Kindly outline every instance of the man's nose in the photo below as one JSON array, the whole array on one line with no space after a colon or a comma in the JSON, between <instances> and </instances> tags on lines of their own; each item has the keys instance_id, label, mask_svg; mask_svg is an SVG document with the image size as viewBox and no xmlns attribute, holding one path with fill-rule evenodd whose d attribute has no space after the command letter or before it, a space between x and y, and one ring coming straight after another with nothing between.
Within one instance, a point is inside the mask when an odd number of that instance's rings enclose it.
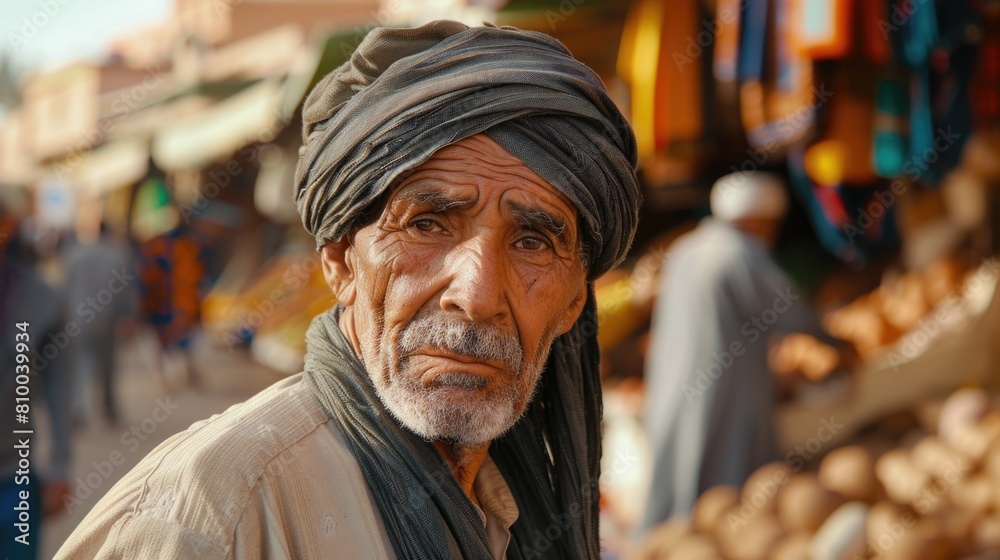
<instances>
[{"instance_id":1,"label":"man's nose","mask_svg":"<svg viewBox=\"0 0 1000 560\"><path fill-rule=\"evenodd\" d=\"M450 281L441 298L440 304L443 311L463 313L465 319L476 322L503 322L509 313L507 290L509 282L509 265L503 243L480 236L455 247L446 262L447 271L450 275Z\"/></svg>"}]
</instances>

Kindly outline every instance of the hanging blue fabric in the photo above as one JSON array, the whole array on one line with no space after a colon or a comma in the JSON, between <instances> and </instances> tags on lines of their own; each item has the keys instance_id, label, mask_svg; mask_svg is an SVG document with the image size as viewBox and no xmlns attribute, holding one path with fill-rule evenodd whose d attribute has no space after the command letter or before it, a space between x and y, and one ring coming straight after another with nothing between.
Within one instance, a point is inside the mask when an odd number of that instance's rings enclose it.
<instances>
[{"instance_id":1,"label":"hanging blue fabric","mask_svg":"<svg viewBox=\"0 0 1000 560\"><path fill-rule=\"evenodd\" d=\"M872 155L872 168L882 178L891 178L899 175L909 154L909 138L905 133L909 108L909 98L907 89L903 82L894 76L883 76L877 86L875 106L877 111L875 122Z\"/></svg>"},{"instance_id":2,"label":"hanging blue fabric","mask_svg":"<svg viewBox=\"0 0 1000 560\"><path fill-rule=\"evenodd\" d=\"M922 3L912 0L894 0L897 13L903 14L904 20L895 35L898 40L894 41L898 55L911 70L910 87L910 152L914 158L933 151L934 133L930 96L929 62L932 50L937 42L937 22L935 2L928 0ZM934 182L933 173L925 173L918 178L922 181Z\"/></svg>"},{"instance_id":3,"label":"hanging blue fabric","mask_svg":"<svg viewBox=\"0 0 1000 560\"><path fill-rule=\"evenodd\" d=\"M930 84L929 69L926 64L911 69L910 106L910 145L911 159L921 163L930 161L934 156L934 129L930 98ZM927 166L921 164L922 171L918 177L910 177L925 183L932 184L937 182L937 178L934 172Z\"/></svg>"},{"instance_id":4,"label":"hanging blue fabric","mask_svg":"<svg viewBox=\"0 0 1000 560\"><path fill-rule=\"evenodd\" d=\"M803 69L796 61L792 43L781 34L790 16L790 0L773 0L773 5L767 0L746 0L741 22L740 48L737 57L737 74L741 85L757 82L760 86L760 106L754 109L761 111L762 121L751 126L747 125L746 136L749 144L755 148L773 145L785 146L798 140L811 120L812 109L809 105L799 108L810 110L808 115L796 114L794 122L789 123L789 115L776 115L769 112L768 94L772 93L778 95L792 95L803 86ZM774 49L774 88L764 82L768 67L769 45Z\"/></svg>"},{"instance_id":5,"label":"hanging blue fabric","mask_svg":"<svg viewBox=\"0 0 1000 560\"><path fill-rule=\"evenodd\" d=\"M938 151L936 161L930 166L937 177L941 177L960 164L962 148L974 129L970 84L974 73L985 24L982 13L971 0L953 0L938 6L937 13L939 32L939 38L929 62L930 70L930 89L932 113L936 138L946 136L946 142L935 147Z\"/></svg>"},{"instance_id":6,"label":"hanging blue fabric","mask_svg":"<svg viewBox=\"0 0 1000 560\"><path fill-rule=\"evenodd\" d=\"M741 14L740 43L737 66L737 74L740 82L753 81L762 81L765 67L765 55L768 9L769 0L746 0L744 9Z\"/></svg>"},{"instance_id":7,"label":"hanging blue fabric","mask_svg":"<svg viewBox=\"0 0 1000 560\"><path fill-rule=\"evenodd\" d=\"M874 188L848 187L839 186L834 189L815 184L806 173L804 163L804 148L797 147L789 151L788 162L789 179L792 191L804 207L819 241L826 250L851 266L860 267L874 254L898 248L900 240L896 224L895 196L883 182Z\"/></svg>"},{"instance_id":8,"label":"hanging blue fabric","mask_svg":"<svg viewBox=\"0 0 1000 560\"><path fill-rule=\"evenodd\" d=\"M792 92L798 84L798 67L792 63L794 46L790 40L777 34L774 43L777 55L776 76L776 83L779 90L786 92ZM781 30L787 27L790 16L791 0L775 0L775 14L776 30Z\"/></svg>"},{"instance_id":9,"label":"hanging blue fabric","mask_svg":"<svg viewBox=\"0 0 1000 560\"><path fill-rule=\"evenodd\" d=\"M907 14L906 9L912 7L900 28L900 34L903 40L902 53L905 61L912 67L916 67L927 64L931 53L938 40L938 33L936 8L934 0L917 1L913 0L897 0L897 5L901 8L903 14Z\"/></svg>"}]
</instances>

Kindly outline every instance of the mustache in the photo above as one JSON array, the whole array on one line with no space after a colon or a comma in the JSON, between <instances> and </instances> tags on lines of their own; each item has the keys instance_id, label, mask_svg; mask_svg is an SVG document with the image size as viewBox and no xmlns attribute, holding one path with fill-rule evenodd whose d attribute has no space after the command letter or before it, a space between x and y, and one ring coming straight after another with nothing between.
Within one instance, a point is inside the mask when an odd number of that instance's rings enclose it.
<instances>
[{"instance_id":1,"label":"mustache","mask_svg":"<svg viewBox=\"0 0 1000 560\"><path fill-rule=\"evenodd\" d=\"M435 314L419 317L406 326L402 332L398 344L400 355L405 357L425 347L435 347L457 354L471 357L479 360L504 362L511 373L519 374L522 368L524 357L519 340L513 333L506 332L491 324L465 322L448 316Z\"/></svg>"}]
</instances>

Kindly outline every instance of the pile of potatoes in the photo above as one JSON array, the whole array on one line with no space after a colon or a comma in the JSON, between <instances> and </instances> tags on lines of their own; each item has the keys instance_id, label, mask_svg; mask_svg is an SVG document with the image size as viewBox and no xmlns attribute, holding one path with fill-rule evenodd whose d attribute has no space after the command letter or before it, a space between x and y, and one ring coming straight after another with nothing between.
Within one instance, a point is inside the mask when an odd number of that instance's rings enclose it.
<instances>
[{"instance_id":1,"label":"pile of potatoes","mask_svg":"<svg viewBox=\"0 0 1000 560\"><path fill-rule=\"evenodd\" d=\"M908 272L893 279L885 279L879 288L828 314L824 319L823 326L834 337L852 342L861 358L866 359L883 347L893 343L915 327L936 306L949 297L959 294L966 270L960 260L953 258L937 260L923 270Z\"/></svg>"},{"instance_id":2,"label":"pile of potatoes","mask_svg":"<svg viewBox=\"0 0 1000 560\"><path fill-rule=\"evenodd\" d=\"M1000 411L980 389L961 389L945 400L920 411L925 428L907 436L899 446L860 444L834 449L824 457L815 471L801 468L803 461L776 462L763 466L749 477L743 487L717 486L700 495L689 519L673 518L653 529L630 558L638 560L952 560L1000 560Z\"/></svg>"}]
</instances>

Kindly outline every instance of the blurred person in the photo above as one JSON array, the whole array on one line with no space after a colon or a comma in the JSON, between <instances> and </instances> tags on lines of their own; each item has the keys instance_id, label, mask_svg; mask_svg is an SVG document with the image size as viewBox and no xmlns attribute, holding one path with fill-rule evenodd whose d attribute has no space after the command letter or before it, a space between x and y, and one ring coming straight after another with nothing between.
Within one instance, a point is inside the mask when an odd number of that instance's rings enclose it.
<instances>
[{"instance_id":1,"label":"blurred person","mask_svg":"<svg viewBox=\"0 0 1000 560\"><path fill-rule=\"evenodd\" d=\"M601 403L593 280L623 260L634 235L639 206L634 135L597 76L555 40L539 32L439 21L414 29L377 28L366 35L351 59L319 82L303 105L303 143L296 175L297 208L320 253L324 275L339 304L314 319L308 332L305 371L163 443L108 492L57 554L60 559L115 558L324 558L577 559L599 557L598 520Z\"/></svg>"},{"instance_id":2,"label":"blurred person","mask_svg":"<svg viewBox=\"0 0 1000 560\"><path fill-rule=\"evenodd\" d=\"M768 364L769 343L776 335L795 333L821 334L819 318L772 258L770 250L776 240L789 204L782 180L764 172L727 174L714 184L710 194L711 217L703 219L695 229L676 241L665 263L652 322L650 348L645 377L646 395L644 422L654 462L648 501L640 530L644 531L673 515L688 515L701 492L719 484L741 485L754 469L780 457L774 422L779 386ZM828 372L812 372L818 378Z\"/></svg>"},{"instance_id":3,"label":"blurred person","mask_svg":"<svg viewBox=\"0 0 1000 560\"><path fill-rule=\"evenodd\" d=\"M181 354L185 367L186 378L189 386L196 387L200 385L200 376L194 359L193 348L196 331L201 321L201 308L203 297L204 266L202 262L200 242L178 218L168 231L155 235L141 243L139 247L139 273L141 289L141 307L143 319L154 329L158 341L154 363L159 379L165 388L169 387L166 377L166 364L168 356L176 352Z\"/></svg>"},{"instance_id":4,"label":"blurred person","mask_svg":"<svg viewBox=\"0 0 1000 560\"><path fill-rule=\"evenodd\" d=\"M38 270L34 252L21 234L17 219L0 206L0 342L0 397L4 413L1 421L5 441L0 450L0 551L9 560L35 559L39 550L40 530L45 517L62 513L69 492L68 475L71 456L70 407L72 384L66 370L64 319L60 293L43 279ZM35 430L34 419L43 412L48 414L52 440L51 458L43 480L38 474L43 470L38 461L37 434L14 433L15 430ZM17 403L18 375L29 374L27 402ZM17 358L19 341L27 345L29 361L26 365ZM28 532L26 538L18 525L22 511L28 511ZM25 414L27 422L20 422L19 410L15 404L28 404ZM26 330L16 326L27 322ZM21 462L22 458L28 461L27 469ZM27 447L27 458L21 454Z\"/></svg>"},{"instance_id":5,"label":"blurred person","mask_svg":"<svg viewBox=\"0 0 1000 560\"><path fill-rule=\"evenodd\" d=\"M130 314L132 291L135 287L135 271L127 261L125 249L113 237L106 223L100 221L98 233L82 231L66 251L66 316L76 320L83 325L79 335L73 338L70 344L73 365L75 393L73 408L74 424L85 425L90 415L91 389L96 379L100 383L104 419L112 425L119 422L119 410L115 397L114 379L116 338L120 320Z\"/></svg>"}]
</instances>

